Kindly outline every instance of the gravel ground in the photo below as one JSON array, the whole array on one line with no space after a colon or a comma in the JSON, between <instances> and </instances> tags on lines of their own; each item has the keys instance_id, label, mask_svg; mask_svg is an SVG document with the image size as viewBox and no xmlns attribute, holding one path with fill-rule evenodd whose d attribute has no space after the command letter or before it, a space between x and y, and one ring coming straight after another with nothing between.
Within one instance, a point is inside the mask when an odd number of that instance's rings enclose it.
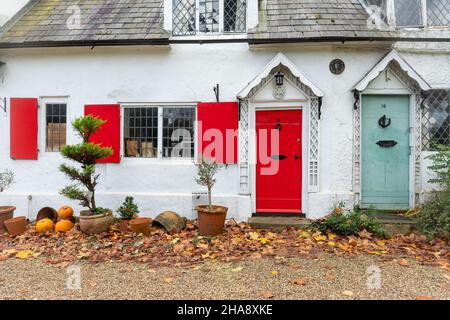
<instances>
[{"instance_id":1,"label":"gravel ground","mask_svg":"<svg viewBox=\"0 0 450 320\"><path fill-rule=\"evenodd\" d=\"M97 264L80 263L81 273L81 290L67 290L67 268L54 266L44 263L40 258L24 260L14 259L0 262L0 299L178 299L182 300L197 299L265 299L259 294L263 291L271 291L274 299L450 299L450 275L443 269L419 265L410 260L408 266L401 266L398 260L383 262L372 256L340 257L321 253L317 259L300 259L278 260L266 258L246 261L238 264L210 263L191 269L170 268L150 269L144 264L114 262ZM374 265L381 269L381 289L367 289L367 268ZM298 278L300 283L306 281L304 285L291 283Z\"/></svg>"}]
</instances>

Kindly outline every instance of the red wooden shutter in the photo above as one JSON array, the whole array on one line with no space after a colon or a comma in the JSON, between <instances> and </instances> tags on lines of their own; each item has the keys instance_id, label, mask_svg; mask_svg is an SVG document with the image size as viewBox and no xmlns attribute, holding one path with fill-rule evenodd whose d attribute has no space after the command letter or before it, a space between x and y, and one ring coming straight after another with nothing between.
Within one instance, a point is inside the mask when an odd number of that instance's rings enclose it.
<instances>
[{"instance_id":1,"label":"red wooden shutter","mask_svg":"<svg viewBox=\"0 0 450 320\"><path fill-rule=\"evenodd\" d=\"M100 130L91 137L90 142L101 144L104 147L111 147L113 150L113 154L106 158L100 159L97 163L120 163L120 105L114 104L110 104L106 105L85 105L85 115L93 115L107 121L100 129Z\"/></svg>"},{"instance_id":2,"label":"red wooden shutter","mask_svg":"<svg viewBox=\"0 0 450 320\"><path fill-rule=\"evenodd\" d=\"M199 103L197 112L198 122L198 150L199 154L206 158L214 158L217 163L225 164L238 163L238 102L222 102L220 103Z\"/></svg>"},{"instance_id":3,"label":"red wooden shutter","mask_svg":"<svg viewBox=\"0 0 450 320\"><path fill-rule=\"evenodd\" d=\"M38 100L35 98L10 98L10 157L15 160L21 159L30 160L38 160L38 116L37 118Z\"/></svg>"}]
</instances>

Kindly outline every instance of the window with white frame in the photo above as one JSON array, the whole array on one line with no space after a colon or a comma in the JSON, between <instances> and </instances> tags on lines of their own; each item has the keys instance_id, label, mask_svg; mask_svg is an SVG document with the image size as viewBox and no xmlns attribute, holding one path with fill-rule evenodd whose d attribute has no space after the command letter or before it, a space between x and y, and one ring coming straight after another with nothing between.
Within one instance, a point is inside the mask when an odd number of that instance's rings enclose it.
<instances>
[{"instance_id":1,"label":"window with white frame","mask_svg":"<svg viewBox=\"0 0 450 320\"><path fill-rule=\"evenodd\" d=\"M424 104L422 122L422 144L424 150L434 150L436 144L445 145L450 146L450 90L432 90L424 101Z\"/></svg>"},{"instance_id":2,"label":"window with white frame","mask_svg":"<svg viewBox=\"0 0 450 320\"><path fill-rule=\"evenodd\" d=\"M181 36L201 34L238 34L246 32L246 0L173 0L172 9L172 32L174 36Z\"/></svg>"},{"instance_id":3,"label":"window with white frame","mask_svg":"<svg viewBox=\"0 0 450 320\"><path fill-rule=\"evenodd\" d=\"M130 106L124 108L124 156L130 158L194 158L194 152L195 108L190 106Z\"/></svg>"},{"instance_id":4,"label":"window with white frame","mask_svg":"<svg viewBox=\"0 0 450 320\"><path fill-rule=\"evenodd\" d=\"M66 144L67 110L67 103L45 103L45 148L46 152L59 152L62 147Z\"/></svg>"},{"instance_id":5,"label":"window with white frame","mask_svg":"<svg viewBox=\"0 0 450 320\"><path fill-rule=\"evenodd\" d=\"M379 12L383 21L388 22L399 27L424 27L429 26L433 27L446 26L450 26L450 0L362 0L362 2L367 7L375 6L380 9L373 11L371 8L370 12Z\"/></svg>"},{"instance_id":6,"label":"window with white frame","mask_svg":"<svg viewBox=\"0 0 450 320\"><path fill-rule=\"evenodd\" d=\"M436 26L450 26L450 0L394 0L394 17L396 26L401 27L413 27Z\"/></svg>"}]
</instances>

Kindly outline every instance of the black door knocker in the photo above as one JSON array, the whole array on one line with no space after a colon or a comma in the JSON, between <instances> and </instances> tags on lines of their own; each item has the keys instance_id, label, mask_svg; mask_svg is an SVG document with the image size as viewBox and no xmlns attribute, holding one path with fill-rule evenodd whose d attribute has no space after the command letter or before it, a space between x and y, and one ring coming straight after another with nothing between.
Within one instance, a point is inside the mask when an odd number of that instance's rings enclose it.
<instances>
[{"instance_id":1,"label":"black door knocker","mask_svg":"<svg viewBox=\"0 0 450 320\"><path fill-rule=\"evenodd\" d=\"M384 116L379 119L378 123L382 128L386 128L390 126L392 121L391 118L387 118L385 114Z\"/></svg>"}]
</instances>

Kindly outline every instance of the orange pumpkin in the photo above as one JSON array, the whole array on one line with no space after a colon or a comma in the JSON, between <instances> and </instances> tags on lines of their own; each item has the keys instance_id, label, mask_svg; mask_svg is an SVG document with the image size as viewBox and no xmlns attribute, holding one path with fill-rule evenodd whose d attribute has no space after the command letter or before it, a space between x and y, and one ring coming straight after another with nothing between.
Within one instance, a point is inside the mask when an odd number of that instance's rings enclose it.
<instances>
[{"instance_id":1,"label":"orange pumpkin","mask_svg":"<svg viewBox=\"0 0 450 320\"><path fill-rule=\"evenodd\" d=\"M45 219L43 219L37 222L35 228L38 233L40 233L53 230L55 226L55 225L53 221L47 218Z\"/></svg>"},{"instance_id":2,"label":"orange pumpkin","mask_svg":"<svg viewBox=\"0 0 450 320\"><path fill-rule=\"evenodd\" d=\"M69 220L60 220L55 226L55 231L60 232L67 232L71 230L74 226L74 224Z\"/></svg>"},{"instance_id":3,"label":"orange pumpkin","mask_svg":"<svg viewBox=\"0 0 450 320\"><path fill-rule=\"evenodd\" d=\"M74 211L70 206L62 206L58 211L58 217L61 219L65 220L69 219L73 217Z\"/></svg>"}]
</instances>

